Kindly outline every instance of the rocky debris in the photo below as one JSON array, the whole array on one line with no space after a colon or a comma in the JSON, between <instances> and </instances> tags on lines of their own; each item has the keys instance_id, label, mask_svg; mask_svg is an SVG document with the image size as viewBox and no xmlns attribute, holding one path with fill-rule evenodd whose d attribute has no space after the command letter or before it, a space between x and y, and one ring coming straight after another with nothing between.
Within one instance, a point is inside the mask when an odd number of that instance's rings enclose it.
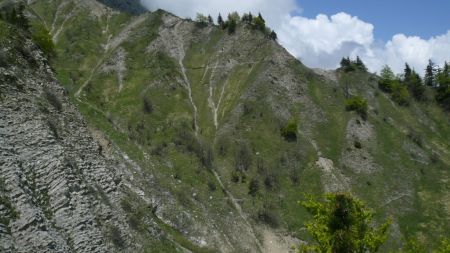
<instances>
[{"instance_id":1,"label":"rocky debris","mask_svg":"<svg viewBox=\"0 0 450 253\"><path fill-rule=\"evenodd\" d=\"M316 164L322 171L321 180L324 187L325 192L344 192L349 191L350 187L349 183L349 179L340 171L335 167L333 161L329 159L320 156L316 163Z\"/></svg>"},{"instance_id":2,"label":"rocky debris","mask_svg":"<svg viewBox=\"0 0 450 253\"><path fill-rule=\"evenodd\" d=\"M328 70L316 68L311 69L317 74L324 77L324 78L332 81L336 83L337 85L338 81L338 78L336 72L337 71L332 70Z\"/></svg>"},{"instance_id":3,"label":"rocky debris","mask_svg":"<svg viewBox=\"0 0 450 253\"><path fill-rule=\"evenodd\" d=\"M375 163L375 162L370 152L370 148L372 144L376 139L373 127L368 121L363 120L358 117L354 117L348 121L347 125L346 134L346 144L347 148L343 151L343 165L348 168L357 173L372 173L377 170L381 169L379 165Z\"/></svg>"},{"instance_id":4,"label":"rocky debris","mask_svg":"<svg viewBox=\"0 0 450 253\"><path fill-rule=\"evenodd\" d=\"M299 245L301 241L296 238L292 237L288 235L278 235L273 232L273 231L266 229L262 229L262 233L264 244L264 248L265 252L270 253L295 253L297 250L297 245Z\"/></svg>"},{"instance_id":5,"label":"rocky debris","mask_svg":"<svg viewBox=\"0 0 450 253\"><path fill-rule=\"evenodd\" d=\"M101 68L101 72L102 72L108 75L109 74L116 73L117 77L118 87L119 92L123 89L124 85L124 78L127 70L126 63L127 52L122 48L118 48L115 53Z\"/></svg>"}]
</instances>

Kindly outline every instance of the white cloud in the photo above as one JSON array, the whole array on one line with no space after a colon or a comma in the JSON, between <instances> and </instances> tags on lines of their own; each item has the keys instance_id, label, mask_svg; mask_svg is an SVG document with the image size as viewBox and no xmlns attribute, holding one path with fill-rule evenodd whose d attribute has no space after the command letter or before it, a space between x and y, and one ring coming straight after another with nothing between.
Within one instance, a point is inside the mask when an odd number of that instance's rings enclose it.
<instances>
[{"instance_id":1,"label":"white cloud","mask_svg":"<svg viewBox=\"0 0 450 253\"><path fill-rule=\"evenodd\" d=\"M320 13L314 20L299 16L285 16L284 21L277 30L281 43L295 56L301 58L304 63L310 66L314 67L335 68L341 57L345 55L349 55L355 48L361 47L365 48L370 46L374 42L373 33L373 25L364 22L357 18L342 12L329 17Z\"/></svg>"},{"instance_id":2,"label":"white cloud","mask_svg":"<svg viewBox=\"0 0 450 253\"><path fill-rule=\"evenodd\" d=\"M407 62L420 73L422 73L426 66L430 58L435 62L442 66L444 62L450 60L450 29L446 34L439 36L433 37L427 40L422 39L416 36L412 36L408 37L402 34L394 35L392 39L385 44L385 56L381 55L382 58L397 71L402 69L404 66L404 62Z\"/></svg>"},{"instance_id":3,"label":"white cloud","mask_svg":"<svg viewBox=\"0 0 450 253\"><path fill-rule=\"evenodd\" d=\"M300 13L301 8L297 5L295 0L282 0L276 1L266 0L146 0L141 0L144 5L151 10L162 8L182 17L195 17L197 13L211 14L215 19L220 11L224 17L233 10L242 13L250 11L254 13L261 12L268 24L278 33L279 41L290 53L299 58L308 66L313 67L329 68L333 69L337 67L342 57L347 56L355 57L359 55L371 71L379 71L384 64L389 64L396 73L402 72L406 61L421 74L430 58L439 65L443 64L445 60L450 60L450 30L445 34L425 40L416 36L406 36L402 34L396 34L388 42L384 43L375 41L373 31L375 26L347 13L341 12L331 16L320 14L313 18L307 18L293 13Z\"/></svg>"}]
</instances>

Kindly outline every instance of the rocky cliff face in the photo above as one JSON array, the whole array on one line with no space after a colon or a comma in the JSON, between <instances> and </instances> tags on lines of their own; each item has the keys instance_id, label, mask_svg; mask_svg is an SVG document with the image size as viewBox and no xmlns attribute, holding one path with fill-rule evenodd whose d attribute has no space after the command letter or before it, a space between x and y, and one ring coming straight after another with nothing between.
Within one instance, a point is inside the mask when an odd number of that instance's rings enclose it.
<instances>
[{"instance_id":1,"label":"rocky cliff face","mask_svg":"<svg viewBox=\"0 0 450 253\"><path fill-rule=\"evenodd\" d=\"M122 165L105 157L100 145L93 139L83 118L69 100L67 92L57 81L52 70L38 48L21 32L2 22L3 31L12 36L2 38L1 56L4 63L0 68L0 199L0 244L1 252L111 252L113 243L126 244L129 240L129 227L125 220L125 216L118 207L122 182L119 170ZM116 241L110 240L112 232Z\"/></svg>"}]
</instances>

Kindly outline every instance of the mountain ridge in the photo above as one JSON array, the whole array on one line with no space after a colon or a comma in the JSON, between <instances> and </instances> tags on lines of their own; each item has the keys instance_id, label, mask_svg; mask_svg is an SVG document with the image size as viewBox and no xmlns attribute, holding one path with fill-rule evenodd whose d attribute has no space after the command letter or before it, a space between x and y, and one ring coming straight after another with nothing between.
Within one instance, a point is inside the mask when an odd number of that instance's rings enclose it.
<instances>
[{"instance_id":1,"label":"mountain ridge","mask_svg":"<svg viewBox=\"0 0 450 253\"><path fill-rule=\"evenodd\" d=\"M52 59L57 77L85 119L96 144L102 155L123 166L113 165L110 169L120 174L119 197L113 198L113 212L120 217L119 238L116 231L103 234L105 241L110 241L108 250L122 252L120 241L138 251L172 251L271 252L289 251L291 246L310 239L303 229L303 223L309 216L296 204L304 193L319 194L332 191L351 191L364 200L379 213L380 221L391 215L394 219L386 250L401 247L403 238L420 235L432 246L436 235L445 235L450 208L445 203L450 198L445 183L449 176L446 168L450 162L448 142L449 130L443 113L433 104L413 102L409 108L399 106L377 88L377 76L358 70L353 72L310 70L263 33L244 23L239 24L234 34L213 25L202 26L161 10L136 16L115 11L89 0L77 5L70 0L32 2L30 6L43 20L33 19L32 24L46 23L56 43L57 58ZM367 120L355 113L344 111L347 96L362 96L369 102ZM294 124L294 138L282 134L289 124ZM121 240L121 234L130 234ZM429 170L422 170L425 163ZM4 115L16 115L10 111Z\"/></svg>"}]
</instances>

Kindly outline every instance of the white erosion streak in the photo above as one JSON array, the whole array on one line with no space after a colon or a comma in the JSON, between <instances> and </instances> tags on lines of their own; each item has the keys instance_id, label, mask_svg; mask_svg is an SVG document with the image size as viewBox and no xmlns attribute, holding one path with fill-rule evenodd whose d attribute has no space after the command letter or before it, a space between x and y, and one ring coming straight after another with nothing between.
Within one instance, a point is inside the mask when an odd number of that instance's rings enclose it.
<instances>
[{"instance_id":1,"label":"white erosion streak","mask_svg":"<svg viewBox=\"0 0 450 253\"><path fill-rule=\"evenodd\" d=\"M199 130L198 123L198 111L197 107L193 101L191 84L186 74L186 70L183 63L184 56L184 52L183 54L183 57L180 57L179 60L179 64L181 68L182 75L184 80L184 85L183 85L187 90L189 99L194 111L194 126L195 134L198 135L198 128Z\"/></svg>"}]
</instances>

